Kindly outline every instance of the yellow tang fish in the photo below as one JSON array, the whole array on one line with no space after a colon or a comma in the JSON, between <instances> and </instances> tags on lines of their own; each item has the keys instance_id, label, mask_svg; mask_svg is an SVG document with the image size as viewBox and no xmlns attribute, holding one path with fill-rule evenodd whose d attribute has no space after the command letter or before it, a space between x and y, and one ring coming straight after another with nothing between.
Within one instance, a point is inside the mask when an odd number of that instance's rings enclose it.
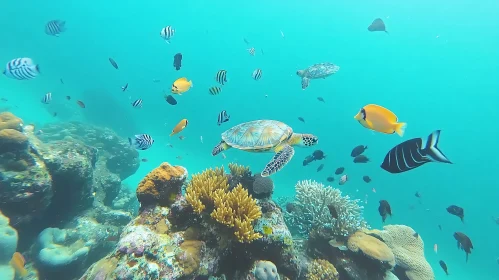
<instances>
[{"instance_id":1,"label":"yellow tang fish","mask_svg":"<svg viewBox=\"0 0 499 280\"><path fill-rule=\"evenodd\" d=\"M171 136L176 134L182 131L188 124L188 120L186 119L182 119L173 129L171 134L169 135Z\"/></svg>"},{"instance_id":2,"label":"yellow tang fish","mask_svg":"<svg viewBox=\"0 0 499 280\"><path fill-rule=\"evenodd\" d=\"M400 136L403 136L407 125L406 123L399 123L397 117L394 113L387 109L381 106L373 104L369 104L360 109L360 110L354 117L361 125L369 129L379 132L387 134L391 134L396 133Z\"/></svg>"},{"instance_id":3,"label":"yellow tang fish","mask_svg":"<svg viewBox=\"0 0 499 280\"><path fill-rule=\"evenodd\" d=\"M192 87L193 87L192 81L188 81L187 78L183 77L178 79L172 84L171 93L182 95L181 94L186 92Z\"/></svg>"}]
</instances>

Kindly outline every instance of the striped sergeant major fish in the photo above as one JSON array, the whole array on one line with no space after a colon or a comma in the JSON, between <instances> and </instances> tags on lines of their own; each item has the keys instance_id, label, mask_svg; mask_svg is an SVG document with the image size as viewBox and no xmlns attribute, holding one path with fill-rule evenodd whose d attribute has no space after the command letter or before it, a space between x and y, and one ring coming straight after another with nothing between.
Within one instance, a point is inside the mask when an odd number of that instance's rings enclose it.
<instances>
[{"instance_id":1,"label":"striped sergeant major fish","mask_svg":"<svg viewBox=\"0 0 499 280\"><path fill-rule=\"evenodd\" d=\"M143 103L143 100L142 99L139 99L135 100L133 103L132 101L132 106L135 108L141 108Z\"/></svg>"},{"instance_id":2,"label":"striped sergeant major fish","mask_svg":"<svg viewBox=\"0 0 499 280\"><path fill-rule=\"evenodd\" d=\"M429 135L427 139L420 138L416 138L408 140L399 144L393 148L387 153L381 166L381 168L391 173L402 173L411 170L429 162L433 162L452 163L443 153L438 147L438 144L441 130L437 130Z\"/></svg>"},{"instance_id":3,"label":"striped sergeant major fish","mask_svg":"<svg viewBox=\"0 0 499 280\"><path fill-rule=\"evenodd\" d=\"M60 20L50 20L45 26L45 33L49 35L58 37L60 34L66 31L65 24L67 22Z\"/></svg>"},{"instance_id":4,"label":"striped sergeant major fish","mask_svg":"<svg viewBox=\"0 0 499 280\"><path fill-rule=\"evenodd\" d=\"M253 79L257 81L262 77L262 70L260 69L255 69L252 74Z\"/></svg>"},{"instance_id":5,"label":"striped sergeant major fish","mask_svg":"<svg viewBox=\"0 0 499 280\"><path fill-rule=\"evenodd\" d=\"M222 110L218 115L218 123L219 127L222 123L227 122L230 120L230 116L227 114L226 110Z\"/></svg>"},{"instance_id":6,"label":"striped sergeant major fish","mask_svg":"<svg viewBox=\"0 0 499 280\"><path fill-rule=\"evenodd\" d=\"M154 140L150 135L146 134L138 134L140 135L135 135L133 139L129 137L128 139L130 144L130 145L139 150L146 150L150 148L153 145L154 141Z\"/></svg>"},{"instance_id":7,"label":"striped sergeant major fish","mask_svg":"<svg viewBox=\"0 0 499 280\"><path fill-rule=\"evenodd\" d=\"M52 95L51 92L46 93L43 97L42 96L41 102L45 104L49 104L50 103L52 99Z\"/></svg>"},{"instance_id":8,"label":"striped sergeant major fish","mask_svg":"<svg viewBox=\"0 0 499 280\"><path fill-rule=\"evenodd\" d=\"M160 35L165 41L166 43L170 44L170 39L174 36L175 32L175 29L172 28L172 26L166 26L161 30Z\"/></svg>"},{"instance_id":9,"label":"striped sergeant major fish","mask_svg":"<svg viewBox=\"0 0 499 280\"><path fill-rule=\"evenodd\" d=\"M225 70L219 70L216 75L215 78L215 79L219 84L224 85L227 81L227 71Z\"/></svg>"},{"instance_id":10,"label":"striped sergeant major fish","mask_svg":"<svg viewBox=\"0 0 499 280\"><path fill-rule=\"evenodd\" d=\"M27 80L35 78L40 72L39 65L35 64L31 58L17 58L8 62L4 71L3 70L3 74L11 78L19 80Z\"/></svg>"},{"instance_id":11,"label":"striped sergeant major fish","mask_svg":"<svg viewBox=\"0 0 499 280\"><path fill-rule=\"evenodd\" d=\"M212 87L210 88L209 89L209 93L212 95L218 95L220 92L221 94L222 88L218 87Z\"/></svg>"}]
</instances>

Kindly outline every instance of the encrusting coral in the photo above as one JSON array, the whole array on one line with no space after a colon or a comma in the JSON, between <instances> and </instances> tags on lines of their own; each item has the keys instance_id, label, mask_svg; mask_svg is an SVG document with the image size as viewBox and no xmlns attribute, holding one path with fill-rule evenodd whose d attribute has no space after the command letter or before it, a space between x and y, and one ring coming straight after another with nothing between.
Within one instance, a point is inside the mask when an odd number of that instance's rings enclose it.
<instances>
[{"instance_id":1,"label":"encrusting coral","mask_svg":"<svg viewBox=\"0 0 499 280\"><path fill-rule=\"evenodd\" d=\"M308 266L308 272L306 276L306 280L334 280L339 279L339 275L337 270L336 269L333 264L332 264L326 260L322 259L314 259Z\"/></svg>"},{"instance_id":2,"label":"encrusting coral","mask_svg":"<svg viewBox=\"0 0 499 280\"><path fill-rule=\"evenodd\" d=\"M234 228L234 234L239 242L248 243L254 240L262 237L259 233L255 233L252 224L253 221L261 217L262 214L256 200L252 198L240 183L233 189L229 191L228 179L224 172L224 168L217 168L215 169L209 169L199 174L193 176L186 189L186 199L191 205L196 213L200 214L205 210L210 213L210 216L217 222L230 228Z\"/></svg>"},{"instance_id":3,"label":"encrusting coral","mask_svg":"<svg viewBox=\"0 0 499 280\"><path fill-rule=\"evenodd\" d=\"M347 244L349 251L356 252L360 251L372 259L379 260L377 261L388 263L391 267L395 267L395 259L394 255L392 251L385 243L374 237L366 234L364 232L358 231L349 237Z\"/></svg>"},{"instance_id":4,"label":"encrusting coral","mask_svg":"<svg viewBox=\"0 0 499 280\"><path fill-rule=\"evenodd\" d=\"M424 254L424 243L420 235L415 235L416 232L410 227L403 225L389 225L383 227L383 230L365 230L366 233L376 236L382 239L387 246L391 248L395 257L395 261L398 266L404 269L406 275L409 280L434 280L435 278L432 268L426 260Z\"/></svg>"}]
</instances>

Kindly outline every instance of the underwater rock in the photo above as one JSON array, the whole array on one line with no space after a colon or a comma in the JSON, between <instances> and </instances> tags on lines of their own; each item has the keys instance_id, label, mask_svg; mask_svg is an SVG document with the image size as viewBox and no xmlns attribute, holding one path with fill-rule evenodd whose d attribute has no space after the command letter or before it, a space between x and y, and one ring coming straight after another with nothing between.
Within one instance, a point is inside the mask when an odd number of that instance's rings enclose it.
<instances>
[{"instance_id":1,"label":"underwater rock","mask_svg":"<svg viewBox=\"0 0 499 280\"><path fill-rule=\"evenodd\" d=\"M119 176L111 172L107 169L106 162L105 158L99 157L95 165L93 176L93 181L92 183L96 194L95 199L107 206L112 206L114 201L118 195L121 189L121 180Z\"/></svg>"},{"instance_id":2,"label":"underwater rock","mask_svg":"<svg viewBox=\"0 0 499 280\"><path fill-rule=\"evenodd\" d=\"M138 210L139 206L139 204L136 198L136 194L135 192L131 190L131 188L126 185L122 185L119 192L117 196L113 201L111 207L114 209L119 209L132 213L136 214Z\"/></svg>"},{"instance_id":3,"label":"underwater rock","mask_svg":"<svg viewBox=\"0 0 499 280\"><path fill-rule=\"evenodd\" d=\"M2 129L0 132L0 153L12 152L25 150L28 146L28 138L21 132L17 130L13 129Z\"/></svg>"},{"instance_id":4,"label":"underwater rock","mask_svg":"<svg viewBox=\"0 0 499 280\"><path fill-rule=\"evenodd\" d=\"M14 129L20 131L22 131L23 121L19 118L9 112L4 112L0 113L0 130L7 129Z\"/></svg>"}]
</instances>

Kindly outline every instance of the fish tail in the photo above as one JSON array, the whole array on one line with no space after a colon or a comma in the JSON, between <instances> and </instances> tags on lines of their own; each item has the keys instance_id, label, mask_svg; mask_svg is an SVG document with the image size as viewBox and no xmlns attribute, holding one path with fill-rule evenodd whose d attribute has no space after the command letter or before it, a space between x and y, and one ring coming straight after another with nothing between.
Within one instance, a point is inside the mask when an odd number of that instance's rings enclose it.
<instances>
[{"instance_id":1,"label":"fish tail","mask_svg":"<svg viewBox=\"0 0 499 280\"><path fill-rule=\"evenodd\" d=\"M189 83L190 83L190 87L194 87L193 82L192 84L192 80L190 80Z\"/></svg>"},{"instance_id":2,"label":"fish tail","mask_svg":"<svg viewBox=\"0 0 499 280\"><path fill-rule=\"evenodd\" d=\"M401 138L405 134L405 130L407 126L407 123L403 123L404 122L400 123L396 123L395 126L395 131Z\"/></svg>"},{"instance_id":3,"label":"fish tail","mask_svg":"<svg viewBox=\"0 0 499 280\"><path fill-rule=\"evenodd\" d=\"M429 157L435 161L446 163L452 163L443 153L438 147L438 143L440 135L441 130L437 130L428 136L428 137L424 151Z\"/></svg>"},{"instance_id":4,"label":"fish tail","mask_svg":"<svg viewBox=\"0 0 499 280\"><path fill-rule=\"evenodd\" d=\"M35 64L35 68L38 73L40 73L40 68L38 63L36 66Z\"/></svg>"}]
</instances>

